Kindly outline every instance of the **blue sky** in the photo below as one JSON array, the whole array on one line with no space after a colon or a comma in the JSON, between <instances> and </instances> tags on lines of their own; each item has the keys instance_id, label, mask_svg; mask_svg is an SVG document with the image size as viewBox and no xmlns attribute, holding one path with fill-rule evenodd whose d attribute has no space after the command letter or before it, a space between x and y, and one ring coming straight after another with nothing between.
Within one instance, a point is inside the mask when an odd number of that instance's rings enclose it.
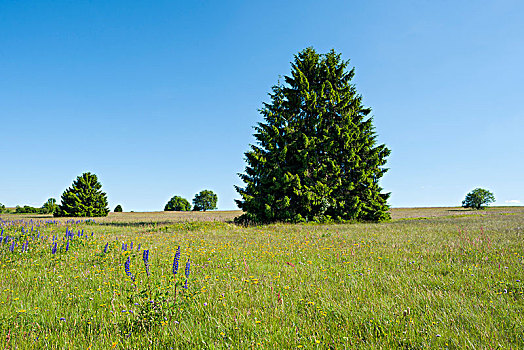
<instances>
[{"instance_id":1,"label":"blue sky","mask_svg":"<svg viewBox=\"0 0 524 350\"><path fill-rule=\"evenodd\" d=\"M389 171L382 181L383 190L393 192L389 203L394 207L433 206L459 206L466 193L479 186L494 191L497 205L524 204L524 110L523 106L524 86L524 2L515 0L483 1L215 1L40 1L0 1L0 202L7 206L24 205L41 206L49 196L56 198L84 171L96 172L108 196L111 209L120 203L126 211L160 211L172 195L181 195L191 200L198 191L209 188L219 195L219 209L236 209L234 185L242 185L236 174L244 170L243 154L254 141L252 126L262 120L258 111L278 77L289 74L293 55L310 45L322 53L334 48L356 68L355 83L367 106L372 107L378 139L393 151L388 160Z\"/></svg>"}]
</instances>

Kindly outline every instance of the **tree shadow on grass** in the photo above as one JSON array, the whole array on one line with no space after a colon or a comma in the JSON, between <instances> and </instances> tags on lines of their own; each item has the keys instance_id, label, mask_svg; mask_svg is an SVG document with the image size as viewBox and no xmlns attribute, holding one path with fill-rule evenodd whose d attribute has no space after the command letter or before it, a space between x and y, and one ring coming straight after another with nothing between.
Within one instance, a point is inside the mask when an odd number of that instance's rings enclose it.
<instances>
[{"instance_id":1,"label":"tree shadow on grass","mask_svg":"<svg viewBox=\"0 0 524 350\"><path fill-rule=\"evenodd\" d=\"M471 209L448 209L449 212L472 212L477 211L479 210Z\"/></svg>"},{"instance_id":2,"label":"tree shadow on grass","mask_svg":"<svg viewBox=\"0 0 524 350\"><path fill-rule=\"evenodd\" d=\"M150 226L166 226L172 224L176 223L175 222L169 221L140 221L138 222L99 222L98 225L101 226L124 227L125 226L137 227Z\"/></svg>"}]
</instances>

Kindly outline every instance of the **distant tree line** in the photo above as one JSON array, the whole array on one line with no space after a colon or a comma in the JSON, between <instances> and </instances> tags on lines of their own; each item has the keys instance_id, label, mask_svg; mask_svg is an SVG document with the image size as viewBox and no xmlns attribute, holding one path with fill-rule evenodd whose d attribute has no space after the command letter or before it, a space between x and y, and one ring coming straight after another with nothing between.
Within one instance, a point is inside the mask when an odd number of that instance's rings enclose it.
<instances>
[{"instance_id":1,"label":"distant tree line","mask_svg":"<svg viewBox=\"0 0 524 350\"><path fill-rule=\"evenodd\" d=\"M31 214L52 214L57 217L95 217L106 216L109 212L107 197L106 193L101 190L102 186L96 175L88 172L77 177L72 186L65 190L61 197L61 203L58 205L56 199L50 198L39 208L26 205L24 206L16 206L15 210L10 210L0 203L0 213ZM178 196L172 197L164 207L164 211L204 211L217 209L218 196L212 190L204 190L195 195L193 202L193 208L185 198ZM115 213L124 211L122 207L119 203L114 209Z\"/></svg>"},{"instance_id":2,"label":"distant tree line","mask_svg":"<svg viewBox=\"0 0 524 350\"><path fill-rule=\"evenodd\" d=\"M56 203L56 199L50 197L43 205L42 207L33 207L28 205L20 206L17 205L13 211L7 208L0 202L0 213L4 213L27 214L53 214L59 206Z\"/></svg>"}]
</instances>

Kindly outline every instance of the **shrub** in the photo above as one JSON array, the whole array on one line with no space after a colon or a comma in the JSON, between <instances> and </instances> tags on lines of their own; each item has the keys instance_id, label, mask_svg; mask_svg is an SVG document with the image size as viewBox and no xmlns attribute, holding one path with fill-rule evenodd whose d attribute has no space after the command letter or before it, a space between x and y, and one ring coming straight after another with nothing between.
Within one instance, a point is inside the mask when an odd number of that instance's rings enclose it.
<instances>
[{"instance_id":1,"label":"shrub","mask_svg":"<svg viewBox=\"0 0 524 350\"><path fill-rule=\"evenodd\" d=\"M56 199L52 198L49 198L43 205L41 209L42 213L49 214L53 214L58 210L58 206L56 203Z\"/></svg>"},{"instance_id":2,"label":"shrub","mask_svg":"<svg viewBox=\"0 0 524 350\"><path fill-rule=\"evenodd\" d=\"M191 210L191 204L185 198L178 196L173 196L168 202L165 206L164 211L187 211Z\"/></svg>"},{"instance_id":3,"label":"shrub","mask_svg":"<svg viewBox=\"0 0 524 350\"><path fill-rule=\"evenodd\" d=\"M116 206L114 210L114 212L123 212L122 206L120 204Z\"/></svg>"},{"instance_id":4,"label":"shrub","mask_svg":"<svg viewBox=\"0 0 524 350\"><path fill-rule=\"evenodd\" d=\"M43 210L40 208L33 207L31 206L25 205L22 207L17 205L15 209L15 214L39 214L43 213Z\"/></svg>"}]
</instances>

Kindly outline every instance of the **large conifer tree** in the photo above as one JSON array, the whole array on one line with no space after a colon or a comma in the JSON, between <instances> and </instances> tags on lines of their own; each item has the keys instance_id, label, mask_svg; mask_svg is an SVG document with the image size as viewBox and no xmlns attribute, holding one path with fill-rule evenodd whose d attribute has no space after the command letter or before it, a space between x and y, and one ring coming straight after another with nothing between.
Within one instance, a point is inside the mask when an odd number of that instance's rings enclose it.
<instances>
[{"instance_id":1,"label":"large conifer tree","mask_svg":"<svg viewBox=\"0 0 524 350\"><path fill-rule=\"evenodd\" d=\"M77 177L70 188L65 190L61 197L61 203L58 209L55 213L55 216L80 217L94 217L107 216L109 211L106 193L101 190L102 185L100 183L96 175L88 172Z\"/></svg>"},{"instance_id":2,"label":"large conifer tree","mask_svg":"<svg viewBox=\"0 0 524 350\"><path fill-rule=\"evenodd\" d=\"M236 221L247 223L318 221L351 221L355 220L380 221L389 219L387 200L390 193L382 193L378 181L388 169L383 168L390 151L385 145L377 145L376 136L370 115L371 109L363 106L362 99L351 82L355 69L347 69L349 61L345 61L333 50L326 54L319 54L312 48L307 48L295 56L290 76L285 76L285 84L279 84L273 87L270 103L265 103L261 110L264 120L255 127L256 145L251 145L251 150L245 153L247 164L244 174L239 174L246 187L235 187L243 198L236 203L245 213Z\"/></svg>"}]
</instances>

